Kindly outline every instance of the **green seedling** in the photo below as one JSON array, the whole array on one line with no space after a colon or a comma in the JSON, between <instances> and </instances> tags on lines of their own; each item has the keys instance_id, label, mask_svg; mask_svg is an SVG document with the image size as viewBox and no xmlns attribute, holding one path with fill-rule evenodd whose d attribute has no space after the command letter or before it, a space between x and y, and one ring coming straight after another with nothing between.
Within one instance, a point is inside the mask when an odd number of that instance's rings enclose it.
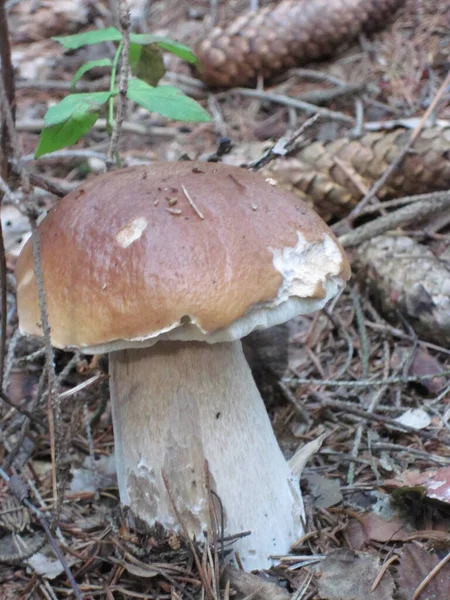
<instances>
[{"instance_id":1,"label":"green seedling","mask_svg":"<svg viewBox=\"0 0 450 600\"><path fill-rule=\"evenodd\" d=\"M72 93L57 104L49 108L44 117L45 126L41 133L35 156L37 158L43 155L74 144L92 128L102 111L107 111L107 129L111 132L114 120L115 97L120 93L117 87L117 70L123 47L122 33L114 27L72 35L52 38L68 50L75 50L85 45L96 44L107 41L117 43L117 48L113 60L106 58L90 61L80 67L70 83L75 92L77 83L88 70L98 67L109 67L111 71L109 90L89 93ZM191 122L205 122L210 120L208 113L194 100L175 87L166 85L156 86L165 73L162 52L167 51L194 65L198 60L189 47L164 37L147 34L131 34L129 59L131 75L128 81L127 98L150 111L178 121Z\"/></svg>"}]
</instances>

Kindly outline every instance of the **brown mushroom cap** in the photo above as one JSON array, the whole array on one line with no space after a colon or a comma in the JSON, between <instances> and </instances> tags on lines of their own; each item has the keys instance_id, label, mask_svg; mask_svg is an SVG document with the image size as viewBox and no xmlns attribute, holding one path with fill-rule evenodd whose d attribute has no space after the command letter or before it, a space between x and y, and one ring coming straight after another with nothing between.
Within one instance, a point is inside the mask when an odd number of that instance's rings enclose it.
<instances>
[{"instance_id":1,"label":"brown mushroom cap","mask_svg":"<svg viewBox=\"0 0 450 600\"><path fill-rule=\"evenodd\" d=\"M350 275L349 265L341 248L321 218L292 194L276 188L258 175L236 167L200 162L178 162L128 168L100 176L80 186L61 200L40 225L41 253L48 312L53 344L58 347L80 347L89 352L107 351L141 344L150 345L157 339L204 339L211 342L237 339L254 329L282 322L297 314L318 309L343 286ZM16 269L19 320L22 332L42 335L31 244L29 240L20 255Z\"/></svg>"}]
</instances>

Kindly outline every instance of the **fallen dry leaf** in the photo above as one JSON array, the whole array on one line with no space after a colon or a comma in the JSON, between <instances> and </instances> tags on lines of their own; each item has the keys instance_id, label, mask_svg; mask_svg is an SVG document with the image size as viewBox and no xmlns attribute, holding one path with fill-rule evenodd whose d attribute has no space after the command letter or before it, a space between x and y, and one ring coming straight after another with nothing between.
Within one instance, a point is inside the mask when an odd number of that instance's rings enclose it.
<instances>
[{"instance_id":1,"label":"fallen dry leaf","mask_svg":"<svg viewBox=\"0 0 450 600\"><path fill-rule=\"evenodd\" d=\"M53 558L53 556L48 556L42 552L38 552L32 556L26 561L29 566L33 568L36 573L48 579L52 580L59 576L64 570L62 563L57 559ZM66 557L67 564L71 566L80 561L72 557Z\"/></svg>"},{"instance_id":2,"label":"fallen dry leaf","mask_svg":"<svg viewBox=\"0 0 450 600\"><path fill-rule=\"evenodd\" d=\"M392 600L394 584L392 577L389 572L385 573L375 590L371 591L372 586L380 570L381 565L378 557L370 554L357 553L347 549L339 549L328 554L326 558L321 564L318 573L318 589L319 597L324 600Z\"/></svg>"},{"instance_id":3,"label":"fallen dry leaf","mask_svg":"<svg viewBox=\"0 0 450 600\"><path fill-rule=\"evenodd\" d=\"M410 409L406 411L394 420L400 423L407 426L418 430L423 429L429 426L432 422L430 417L426 411L421 408L417 408L415 409Z\"/></svg>"},{"instance_id":4,"label":"fallen dry leaf","mask_svg":"<svg viewBox=\"0 0 450 600\"><path fill-rule=\"evenodd\" d=\"M316 507L325 509L340 503L344 499L340 490L340 479L331 479L316 473L305 475L305 478L308 483L309 488L314 499L314 503Z\"/></svg>"},{"instance_id":5,"label":"fallen dry leaf","mask_svg":"<svg viewBox=\"0 0 450 600\"><path fill-rule=\"evenodd\" d=\"M230 565L226 565L222 577L223 582L230 581L232 589L236 595L232 596L238 600L242 600L246 598L254 600L288 600L292 597L287 591L273 582L266 580L262 577L236 569Z\"/></svg>"},{"instance_id":6,"label":"fallen dry leaf","mask_svg":"<svg viewBox=\"0 0 450 600\"><path fill-rule=\"evenodd\" d=\"M444 368L437 358L431 355L425 349L418 348L415 353L412 363L409 370L409 375L419 376L436 374L443 371ZM437 395L443 388L446 384L446 378L437 376L430 379L425 379L421 381L421 386L427 389L430 394Z\"/></svg>"},{"instance_id":7,"label":"fallen dry leaf","mask_svg":"<svg viewBox=\"0 0 450 600\"><path fill-rule=\"evenodd\" d=\"M381 542L381 543L397 541L405 541L409 535L400 521L395 519L387 520L372 512L361 516L360 518L350 521L346 529L346 536L352 548L358 550L362 548L367 543L371 541Z\"/></svg>"},{"instance_id":8,"label":"fallen dry leaf","mask_svg":"<svg viewBox=\"0 0 450 600\"><path fill-rule=\"evenodd\" d=\"M395 577L395 581L397 586L397 592L399 600L412 600L415 591L424 579L441 560L436 554L427 552L420 544L415 543L411 543L404 546L401 553L400 560ZM424 589L417 600L447 600L450 596L450 563L446 563L431 580Z\"/></svg>"},{"instance_id":9,"label":"fallen dry leaf","mask_svg":"<svg viewBox=\"0 0 450 600\"><path fill-rule=\"evenodd\" d=\"M423 488L426 497L433 500L437 500L445 503L450 504L450 467L442 467L444 468L429 470L422 472L415 470L410 470L404 471L396 480L388 480L384 483L395 488L405 487L410 488Z\"/></svg>"}]
</instances>

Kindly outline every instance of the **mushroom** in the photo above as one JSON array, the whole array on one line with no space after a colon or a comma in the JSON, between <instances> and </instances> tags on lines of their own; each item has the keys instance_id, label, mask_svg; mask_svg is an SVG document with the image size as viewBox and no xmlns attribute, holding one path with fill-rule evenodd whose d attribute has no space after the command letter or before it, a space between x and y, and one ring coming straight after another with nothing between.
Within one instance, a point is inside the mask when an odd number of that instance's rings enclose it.
<instances>
[{"instance_id":1,"label":"mushroom","mask_svg":"<svg viewBox=\"0 0 450 600\"><path fill-rule=\"evenodd\" d=\"M85 353L108 353L118 483L121 501L139 526L149 532L157 523L170 532L185 532L200 541L214 529L227 537L247 531L234 544L246 569L267 568L272 562L271 556L285 553L302 532L303 507L298 478L283 456L274 435L268 415L243 354L240 339L252 331L285 322L293 317L320 309L342 289L350 275L347 259L330 230L314 211L289 192L282 191L258 175L235 167L201 162L182 162L133 167L106 174L84 184L61 200L40 224L41 254L52 342L57 348L80 349ZM26 244L16 266L19 321L23 333L42 335L31 243Z\"/></svg>"}]
</instances>

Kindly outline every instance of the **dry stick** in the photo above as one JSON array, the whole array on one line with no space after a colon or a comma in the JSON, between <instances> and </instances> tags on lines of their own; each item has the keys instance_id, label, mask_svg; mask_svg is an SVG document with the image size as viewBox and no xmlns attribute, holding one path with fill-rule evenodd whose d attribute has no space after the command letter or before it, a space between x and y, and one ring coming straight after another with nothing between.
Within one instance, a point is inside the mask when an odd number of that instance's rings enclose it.
<instances>
[{"instance_id":1,"label":"dry stick","mask_svg":"<svg viewBox=\"0 0 450 600\"><path fill-rule=\"evenodd\" d=\"M347 123L354 125L355 119L342 113L334 111L303 101L288 96L247 88L233 88L230 92L222 93L219 96L236 93L244 97L256 98L261 100L265 100L274 103L298 109L311 114L318 114L321 116L337 121Z\"/></svg>"},{"instance_id":2,"label":"dry stick","mask_svg":"<svg viewBox=\"0 0 450 600\"><path fill-rule=\"evenodd\" d=\"M403 452L422 459L422 460L435 462L435 463L443 465L450 465L450 458L440 456L440 455L433 454L410 447L397 444L390 443L384 442L375 442L372 446L372 450Z\"/></svg>"},{"instance_id":3,"label":"dry stick","mask_svg":"<svg viewBox=\"0 0 450 600\"><path fill-rule=\"evenodd\" d=\"M16 89L54 91L68 91L73 92L72 81L54 80L48 80L44 81L27 79L25 80L17 81L15 85ZM104 78L90 82L78 81L76 85L76 92L80 93L81 92L90 93L88 92L103 91L110 84L110 77L104 77Z\"/></svg>"},{"instance_id":4,"label":"dry stick","mask_svg":"<svg viewBox=\"0 0 450 600\"><path fill-rule=\"evenodd\" d=\"M349 414L372 421L378 422L409 433L418 435L427 439L434 440L439 440L438 435L430 432L413 428L383 415L375 414L365 410L351 407L346 403L330 399L320 394L314 393L323 405L340 410L342 410Z\"/></svg>"},{"instance_id":5,"label":"dry stick","mask_svg":"<svg viewBox=\"0 0 450 600\"><path fill-rule=\"evenodd\" d=\"M69 192L66 189L50 179L46 177L36 173L29 173L30 181L34 186L42 189L59 197L65 196Z\"/></svg>"},{"instance_id":6,"label":"dry stick","mask_svg":"<svg viewBox=\"0 0 450 600\"><path fill-rule=\"evenodd\" d=\"M12 154L10 129L8 123L8 113L7 106L11 107L10 112L13 121L15 113L15 99L14 72L12 63L5 0L0 0L0 58L1 70L0 77L2 81L1 90L2 96L0 104L0 175L5 181L9 180L11 169L9 158ZM0 220L0 309L1 313L0 322L0 390L3 390L6 349L7 303L7 270L2 225ZM0 192L0 208L4 194Z\"/></svg>"},{"instance_id":7,"label":"dry stick","mask_svg":"<svg viewBox=\"0 0 450 600\"><path fill-rule=\"evenodd\" d=\"M389 558L382 566L378 574L373 583L371 588L371 592L374 592L378 586L387 570L391 564L400 558L396 555L394 555Z\"/></svg>"},{"instance_id":8,"label":"dry stick","mask_svg":"<svg viewBox=\"0 0 450 600\"><path fill-rule=\"evenodd\" d=\"M39 304L41 315L41 322L44 339L45 354L48 367L48 405L49 427L51 442L52 472L53 476L53 493L55 505L58 505L59 500L57 480L57 459L59 455L59 440L57 438L56 427L61 427L62 423L61 403L56 392L56 381L53 351L51 344L51 332L46 307L46 298L41 261L40 236L35 216L29 216L31 228L34 263L34 269L36 277Z\"/></svg>"},{"instance_id":9,"label":"dry stick","mask_svg":"<svg viewBox=\"0 0 450 600\"><path fill-rule=\"evenodd\" d=\"M421 583L416 589L412 598L412 600L418 600L422 592L426 587L432 579L450 560L450 551L432 570Z\"/></svg>"},{"instance_id":10,"label":"dry stick","mask_svg":"<svg viewBox=\"0 0 450 600\"><path fill-rule=\"evenodd\" d=\"M26 417L32 421L37 425L41 425L40 421L29 411L14 403L4 392L0 391L0 398L8 405L13 408L18 412Z\"/></svg>"},{"instance_id":11,"label":"dry stick","mask_svg":"<svg viewBox=\"0 0 450 600\"><path fill-rule=\"evenodd\" d=\"M364 380L366 381L358 380L315 379L300 377L296 377L295 380L298 383L325 386L329 386L361 388L377 386L381 386L401 383L405 384L410 383L419 383L424 380L431 379L437 377L450 375L450 368L436 373L420 375L392 377L382 379ZM295 368L292 372L296 373Z\"/></svg>"},{"instance_id":12,"label":"dry stick","mask_svg":"<svg viewBox=\"0 0 450 600\"><path fill-rule=\"evenodd\" d=\"M3 226L0 219L0 298L0 309L1 313L0 318L0 390L3 390L4 384L5 363L6 355L7 316L8 311L7 300L7 273L6 258L3 231ZM2 202L2 198L0 195L0 209Z\"/></svg>"},{"instance_id":13,"label":"dry stick","mask_svg":"<svg viewBox=\"0 0 450 600\"><path fill-rule=\"evenodd\" d=\"M450 206L450 191L429 194L427 200L415 202L385 216L380 217L349 232L339 237L340 243L345 247L349 247L356 246L375 237L400 226L405 226L418 219L422 219L433 215Z\"/></svg>"},{"instance_id":14,"label":"dry stick","mask_svg":"<svg viewBox=\"0 0 450 600\"><path fill-rule=\"evenodd\" d=\"M182 189L190 205L196 213L201 220L205 219L203 214L197 206L196 204L190 195L188 191L184 185L181 185Z\"/></svg>"},{"instance_id":15,"label":"dry stick","mask_svg":"<svg viewBox=\"0 0 450 600\"><path fill-rule=\"evenodd\" d=\"M281 156L284 156L295 150L297 141L304 132L307 129L315 123L319 117L319 114L315 114L309 118L287 139L282 138L265 151L262 156L248 164L247 168L256 171L267 165L273 160Z\"/></svg>"},{"instance_id":16,"label":"dry stick","mask_svg":"<svg viewBox=\"0 0 450 600\"><path fill-rule=\"evenodd\" d=\"M116 112L113 125L110 143L107 154L106 166L109 171L114 163L114 158L116 153L122 125L125 116L126 98L128 87L129 60L130 38L130 16L128 6L126 0L118 0L119 21L122 31L122 41L121 64L119 80L119 94Z\"/></svg>"},{"instance_id":17,"label":"dry stick","mask_svg":"<svg viewBox=\"0 0 450 600\"><path fill-rule=\"evenodd\" d=\"M121 131L138 135L169 138L174 137L179 133L179 127L147 126L143 124L131 121L123 121ZM45 123L44 119L22 119L16 122L16 131L22 132L40 133L45 127ZM99 118L91 128L95 130L102 131L109 129L107 119ZM61 155L63 151L57 151L48 155L44 155L36 159L33 154L28 160L38 160L40 163L43 160L49 160L53 157ZM90 154L85 150L86 156L96 156L95 153ZM81 155L81 149L77 152Z\"/></svg>"},{"instance_id":18,"label":"dry stick","mask_svg":"<svg viewBox=\"0 0 450 600\"><path fill-rule=\"evenodd\" d=\"M6 100L11 109L12 118L14 119L15 115L15 90L14 71L12 63L10 42L9 38L8 23L5 4L5 0L0 0L0 57L2 86L5 94ZM12 153L11 138L8 125L4 116L3 117L0 124L0 139L1 143L0 152L0 175L7 181L10 173L9 157Z\"/></svg>"}]
</instances>

